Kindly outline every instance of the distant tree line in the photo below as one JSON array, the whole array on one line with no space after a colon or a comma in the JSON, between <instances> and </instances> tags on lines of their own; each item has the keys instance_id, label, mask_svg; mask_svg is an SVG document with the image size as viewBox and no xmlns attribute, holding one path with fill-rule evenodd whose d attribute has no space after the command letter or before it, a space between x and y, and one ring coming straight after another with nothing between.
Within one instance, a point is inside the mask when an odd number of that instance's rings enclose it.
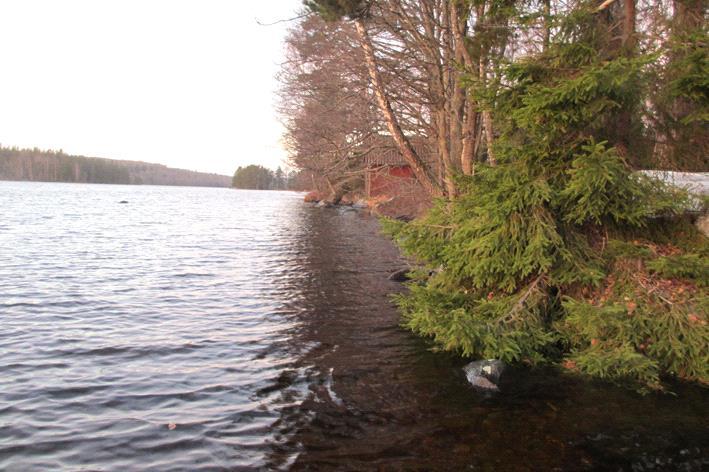
<instances>
[{"instance_id":1,"label":"distant tree line","mask_svg":"<svg viewBox=\"0 0 709 472\"><path fill-rule=\"evenodd\" d=\"M245 167L238 167L232 179L232 186L241 189L266 190L289 190L298 188L298 173L285 171L280 166L274 171L259 165L249 165Z\"/></svg>"},{"instance_id":2,"label":"distant tree line","mask_svg":"<svg viewBox=\"0 0 709 472\"><path fill-rule=\"evenodd\" d=\"M229 176L171 168L163 165L136 161L117 160L70 155L57 151L0 146L0 180L9 180L88 183L161 185L229 187Z\"/></svg>"}]
</instances>

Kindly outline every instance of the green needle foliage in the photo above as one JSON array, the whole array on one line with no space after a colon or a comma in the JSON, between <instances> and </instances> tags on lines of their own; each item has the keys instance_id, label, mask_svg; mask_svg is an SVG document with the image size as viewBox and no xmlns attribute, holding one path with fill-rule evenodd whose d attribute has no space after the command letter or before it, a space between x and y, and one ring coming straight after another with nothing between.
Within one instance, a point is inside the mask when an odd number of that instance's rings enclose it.
<instances>
[{"instance_id":1,"label":"green needle foliage","mask_svg":"<svg viewBox=\"0 0 709 472\"><path fill-rule=\"evenodd\" d=\"M411 278L410 292L397 298L404 315L405 325L416 333L433 338L438 348L477 358L493 358L532 364L552 362L579 373L620 382L630 381L644 389L661 387L661 375L673 375L702 382L709 382L709 330L707 326L707 240L678 215L689 205L687 195L649 178L633 173L627 162L644 148L632 146L645 71L654 58L609 52L598 33L598 19L591 13L578 13L564 24L557 42L541 55L509 64L497 88L494 107L501 133L496 142L499 166L481 166L473 177L461 177L461 196L452 202L440 201L424 218L408 223L385 221L385 230L396 239L406 253L419 260L425 268Z\"/></svg>"},{"instance_id":2,"label":"green needle foliage","mask_svg":"<svg viewBox=\"0 0 709 472\"><path fill-rule=\"evenodd\" d=\"M338 20L344 17L353 19L366 16L371 5L371 0L303 0L304 6L310 11L321 16L326 20L331 21Z\"/></svg>"}]
</instances>

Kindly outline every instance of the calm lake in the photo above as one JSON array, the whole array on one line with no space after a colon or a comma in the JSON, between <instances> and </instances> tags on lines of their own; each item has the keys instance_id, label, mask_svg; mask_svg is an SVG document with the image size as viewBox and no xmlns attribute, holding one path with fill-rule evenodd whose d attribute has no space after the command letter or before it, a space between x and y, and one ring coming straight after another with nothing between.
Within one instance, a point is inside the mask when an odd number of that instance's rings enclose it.
<instances>
[{"instance_id":1,"label":"calm lake","mask_svg":"<svg viewBox=\"0 0 709 472\"><path fill-rule=\"evenodd\" d=\"M509 369L503 377L499 395L483 396L467 386L458 358L431 352L428 344L402 330L389 296L403 288L386 277L404 263L391 243L379 235L377 219L355 211L316 208L302 202L301 194L202 188L0 182L0 470L314 470L699 470L708 466L709 404L706 388L673 384L674 395L643 395L604 384L585 382L544 370Z\"/></svg>"}]
</instances>

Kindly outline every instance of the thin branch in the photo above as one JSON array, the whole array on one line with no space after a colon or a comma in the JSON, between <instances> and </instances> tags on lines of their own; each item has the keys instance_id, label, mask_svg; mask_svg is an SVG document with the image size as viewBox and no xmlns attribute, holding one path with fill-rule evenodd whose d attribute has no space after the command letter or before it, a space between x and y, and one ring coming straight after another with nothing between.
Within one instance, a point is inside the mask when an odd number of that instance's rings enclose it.
<instances>
[{"instance_id":1,"label":"thin branch","mask_svg":"<svg viewBox=\"0 0 709 472\"><path fill-rule=\"evenodd\" d=\"M289 22L309 17L309 16L313 14L311 12L307 12L307 13L302 14L292 18L286 19L277 20L273 22L269 23L265 23L261 22L258 18L255 18L256 23L260 26L266 26L264 27L271 26L276 25L276 24Z\"/></svg>"},{"instance_id":2,"label":"thin branch","mask_svg":"<svg viewBox=\"0 0 709 472\"><path fill-rule=\"evenodd\" d=\"M510 323L514 321L519 313L523 308L527 300L536 289L543 280L546 274L540 274L537 278L532 281L527 290L519 299L508 313L504 317L500 319L501 322Z\"/></svg>"},{"instance_id":3,"label":"thin branch","mask_svg":"<svg viewBox=\"0 0 709 472\"><path fill-rule=\"evenodd\" d=\"M596 10L596 12L599 12L603 10L616 1L614 0L605 0Z\"/></svg>"}]
</instances>

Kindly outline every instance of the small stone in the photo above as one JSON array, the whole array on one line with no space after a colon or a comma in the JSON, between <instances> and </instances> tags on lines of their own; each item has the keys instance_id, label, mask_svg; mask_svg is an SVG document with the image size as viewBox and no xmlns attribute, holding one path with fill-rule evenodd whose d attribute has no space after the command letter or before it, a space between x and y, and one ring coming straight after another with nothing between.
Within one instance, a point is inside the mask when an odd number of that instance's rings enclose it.
<instances>
[{"instance_id":1,"label":"small stone","mask_svg":"<svg viewBox=\"0 0 709 472\"><path fill-rule=\"evenodd\" d=\"M467 379L473 387L486 391L498 391L497 384L504 369L504 362L494 359L488 360L474 361L466 365L463 369Z\"/></svg>"}]
</instances>

